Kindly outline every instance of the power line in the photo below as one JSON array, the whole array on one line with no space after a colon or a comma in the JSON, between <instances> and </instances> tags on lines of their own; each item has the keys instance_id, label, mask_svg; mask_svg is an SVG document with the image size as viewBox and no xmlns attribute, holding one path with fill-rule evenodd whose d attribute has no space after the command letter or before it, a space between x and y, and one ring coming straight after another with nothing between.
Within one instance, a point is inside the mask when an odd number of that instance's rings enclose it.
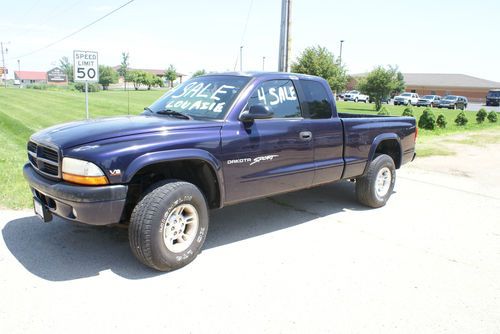
<instances>
[{"instance_id":1,"label":"power line","mask_svg":"<svg viewBox=\"0 0 500 334\"><path fill-rule=\"evenodd\" d=\"M245 38L248 25L250 16L252 10L253 4L253 0L251 0L250 3L243 31L241 39L240 48L240 52L243 45L243 43ZM236 70L236 68L238 61L239 56L236 56L235 64L234 66L234 70ZM241 51L240 53L240 58L241 56ZM241 58L240 61L241 63Z\"/></svg>"},{"instance_id":2,"label":"power line","mask_svg":"<svg viewBox=\"0 0 500 334\"><path fill-rule=\"evenodd\" d=\"M16 58L18 59L26 57L46 49L71 37L91 26L95 24L119 10L126 6L135 1L136 0L129 0L129 1L123 4L117 8L90 23L75 31L45 46L35 50L23 55L17 57L13 57L11 58Z\"/></svg>"},{"instance_id":3,"label":"power line","mask_svg":"<svg viewBox=\"0 0 500 334\"><path fill-rule=\"evenodd\" d=\"M55 9L59 8L61 10L57 11L52 11L52 14L44 19L41 23L37 24L33 24L28 28L20 33L20 34L16 35L16 39L19 39L25 36L29 33L30 33L40 25L51 21L54 18L65 13L74 7L78 4L84 0L78 0L74 2L69 6L65 7L64 8L59 6ZM62 1L65 2L65 0Z\"/></svg>"}]
</instances>

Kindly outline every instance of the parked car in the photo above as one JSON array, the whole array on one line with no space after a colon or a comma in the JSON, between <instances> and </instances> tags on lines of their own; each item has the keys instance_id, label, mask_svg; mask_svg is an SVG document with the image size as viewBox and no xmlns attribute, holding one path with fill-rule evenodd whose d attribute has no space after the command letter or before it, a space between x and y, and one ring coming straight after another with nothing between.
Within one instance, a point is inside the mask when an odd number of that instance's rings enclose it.
<instances>
[{"instance_id":1,"label":"parked car","mask_svg":"<svg viewBox=\"0 0 500 334\"><path fill-rule=\"evenodd\" d=\"M416 93L406 92L399 95L394 98L394 105L416 105L420 96Z\"/></svg>"},{"instance_id":2,"label":"parked car","mask_svg":"<svg viewBox=\"0 0 500 334\"><path fill-rule=\"evenodd\" d=\"M450 95L448 95L442 98L437 106L438 108L459 109L464 110L467 108L468 102L467 98L462 96Z\"/></svg>"},{"instance_id":3,"label":"parked car","mask_svg":"<svg viewBox=\"0 0 500 334\"><path fill-rule=\"evenodd\" d=\"M358 91L354 90L347 92L344 96L344 101L352 101L357 102L361 101L365 103L367 103L369 100L369 96L367 95L362 94Z\"/></svg>"},{"instance_id":4,"label":"parked car","mask_svg":"<svg viewBox=\"0 0 500 334\"><path fill-rule=\"evenodd\" d=\"M418 107L422 106L423 107L434 107L438 105L441 98L441 96L437 95L426 95L418 99L416 106Z\"/></svg>"},{"instance_id":5,"label":"parked car","mask_svg":"<svg viewBox=\"0 0 500 334\"><path fill-rule=\"evenodd\" d=\"M493 89L489 91L486 97L486 106L500 106L500 89Z\"/></svg>"},{"instance_id":6,"label":"parked car","mask_svg":"<svg viewBox=\"0 0 500 334\"><path fill-rule=\"evenodd\" d=\"M355 187L358 200L368 207L383 207L393 193L397 169L415 158L416 118L338 113L334 96L327 81L319 77L285 73L210 74L191 79L161 97L138 116L108 117L59 125L34 133L27 144L27 163L22 170L31 189L35 212L43 221L48 222L55 216L71 221L94 225L127 224L131 251L141 263L158 270L167 271L182 267L193 261L202 248L208 231L210 210L242 202L346 179L356 179Z\"/></svg>"}]
</instances>

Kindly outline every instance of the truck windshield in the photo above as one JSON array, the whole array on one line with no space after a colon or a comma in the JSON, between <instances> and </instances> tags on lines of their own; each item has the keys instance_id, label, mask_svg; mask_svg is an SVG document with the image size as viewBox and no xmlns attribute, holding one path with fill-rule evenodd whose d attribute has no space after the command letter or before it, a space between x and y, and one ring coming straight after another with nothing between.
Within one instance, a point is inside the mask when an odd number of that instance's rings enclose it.
<instances>
[{"instance_id":1,"label":"truck windshield","mask_svg":"<svg viewBox=\"0 0 500 334\"><path fill-rule=\"evenodd\" d=\"M148 108L151 112L159 114L168 114L164 111L174 112L197 118L223 119L224 118L230 106L239 93L251 79L247 77L231 76L204 76L189 80L168 92L155 102Z\"/></svg>"}]
</instances>

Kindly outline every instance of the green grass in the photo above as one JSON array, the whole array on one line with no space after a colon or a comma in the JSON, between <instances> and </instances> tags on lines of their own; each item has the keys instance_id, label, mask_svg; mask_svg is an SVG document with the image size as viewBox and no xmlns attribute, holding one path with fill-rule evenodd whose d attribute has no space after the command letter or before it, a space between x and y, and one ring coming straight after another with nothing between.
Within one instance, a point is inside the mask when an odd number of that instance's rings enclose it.
<instances>
[{"instance_id":1,"label":"green grass","mask_svg":"<svg viewBox=\"0 0 500 334\"><path fill-rule=\"evenodd\" d=\"M42 90L9 88L5 89L0 89L0 207L5 207L17 209L29 207L31 202L31 195L28 187L22 175L22 167L27 160L26 151L26 144L31 134L46 127L65 122L85 119L85 94L78 92L63 90ZM145 106L149 106L152 102L162 95L164 91L104 91L89 94L89 111L92 118L105 116L126 115L128 108L128 95L130 99L130 114L139 114Z\"/></svg>"},{"instance_id":2,"label":"green grass","mask_svg":"<svg viewBox=\"0 0 500 334\"><path fill-rule=\"evenodd\" d=\"M454 121L460 111L461 110L455 110L432 108L432 110L436 117L440 114L443 114L446 118L448 123L446 129L441 129L429 130L419 129L419 137L438 136L446 135L468 131L472 131L490 129L500 129L500 122L495 123L491 123L486 120L483 124L478 124L475 119L477 112L465 111L466 116L469 120L467 126L457 126ZM370 104L350 102L338 101L337 106L338 112L362 114L378 114L374 109L374 104ZM401 115L406 107L382 104L389 112L391 116L401 116ZM414 115L418 121L425 108L412 107Z\"/></svg>"},{"instance_id":3,"label":"green grass","mask_svg":"<svg viewBox=\"0 0 500 334\"><path fill-rule=\"evenodd\" d=\"M60 89L52 90L43 90L8 88L0 88L0 207L5 207L17 209L31 206L31 195L27 185L22 176L22 166L27 161L26 144L30 135L37 131L56 124L85 118L85 94L78 92ZM130 114L137 114L163 94L164 91L103 91L89 94L89 110L92 118L105 116L126 115L130 104ZM448 134L472 130L487 129L500 129L499 124L493 125L486 122L482 125L476 125L474 112L466 112L470 123L465 127L458 127L452 122L459 111L436 111L436 116L441 112L447 117L449 126L446 130L429 131L421 130L418 141L419 155L452 154L444 145L440 146L434 138ZM377 114L373 109L373 104L368 104L345 102L338 102L339 112ZM390 105L386 107L391 115L401 115L405 107ZM415 114L418 118L424 109L414 108ZM481 141L481 138L462 140Z\"/></svg>"}]
</instances>

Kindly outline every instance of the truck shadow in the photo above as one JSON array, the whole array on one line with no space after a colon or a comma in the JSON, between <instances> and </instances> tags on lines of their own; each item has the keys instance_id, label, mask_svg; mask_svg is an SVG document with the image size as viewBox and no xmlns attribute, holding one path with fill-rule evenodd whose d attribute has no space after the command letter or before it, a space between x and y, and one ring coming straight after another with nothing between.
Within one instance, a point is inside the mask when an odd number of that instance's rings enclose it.
<instances>
[{"instance_id":1,"label":"truck shadow","mask_svg":"<svg viewBox=\"0 0 500 334\"><path fill-rule=\"evenodd\" d=\"M41 224L36 216L32 216L9 221L1 232L9 250L22 265L33 274L49 281L63 281L94 276L105 270L109 270L127 279L140 279L165 274L145 267L136 260L129 249L127 229L115 227L100 227L71 223L56 219L49 224ZM292 227L319 218L347 210L359 211L367 209L356 202L353 183L341 182L296 192L272 197L232 206L211 212L210 227L204 249L218 247L268 233Z\"/></svg>"}]
</instances>

